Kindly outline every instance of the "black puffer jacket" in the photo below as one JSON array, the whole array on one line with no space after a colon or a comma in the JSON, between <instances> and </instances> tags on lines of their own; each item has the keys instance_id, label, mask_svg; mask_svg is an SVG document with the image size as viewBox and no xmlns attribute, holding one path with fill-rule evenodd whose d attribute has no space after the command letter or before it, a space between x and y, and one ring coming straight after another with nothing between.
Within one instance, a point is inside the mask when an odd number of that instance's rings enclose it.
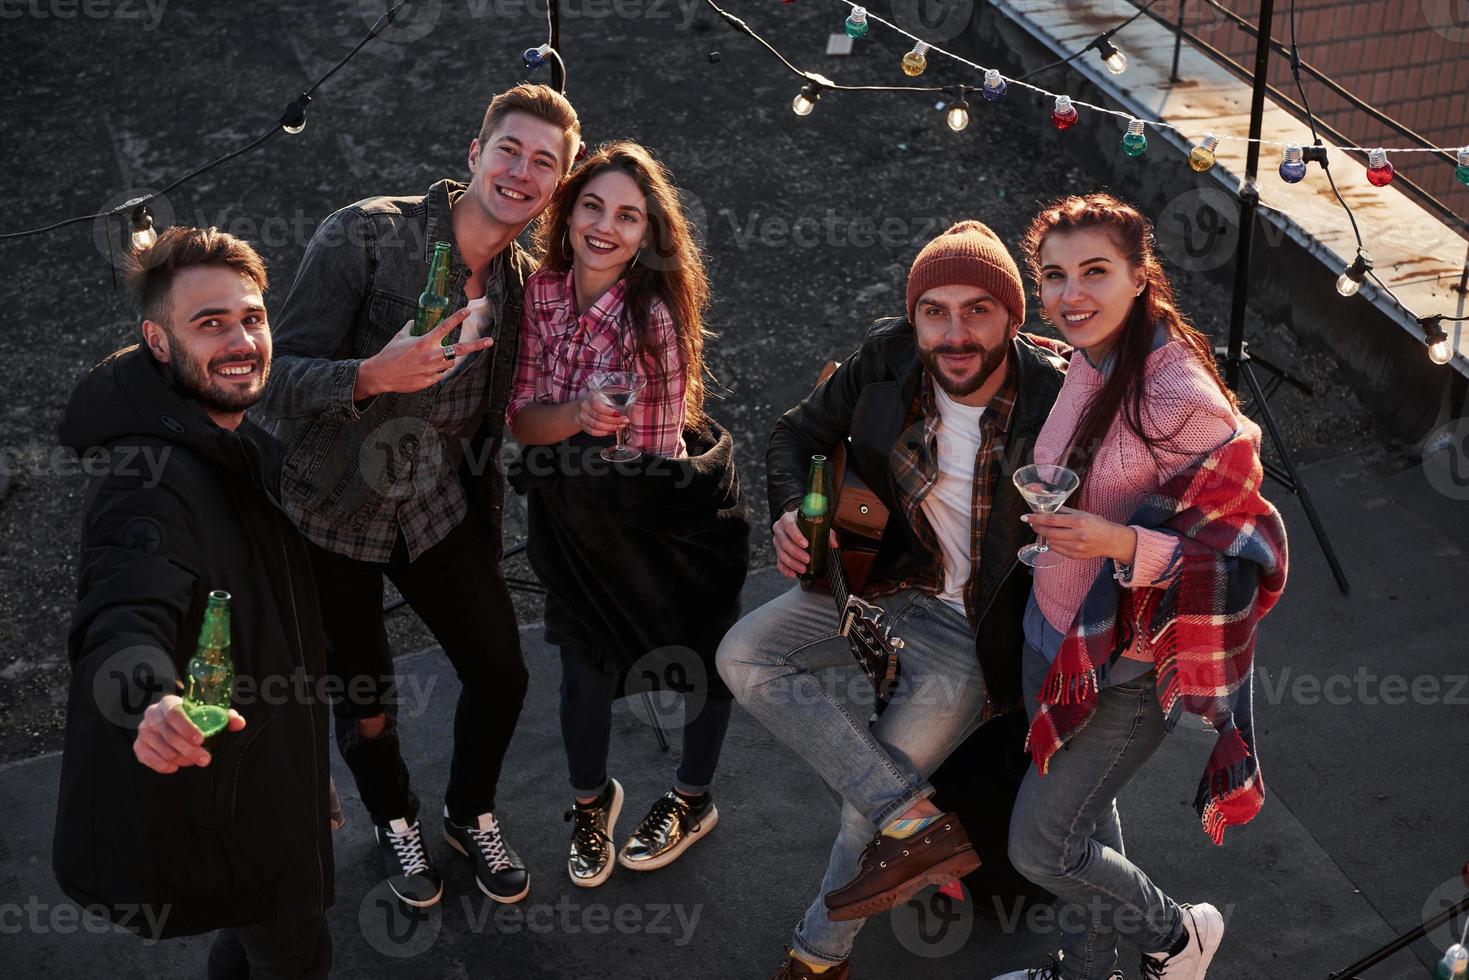
<instances>
[{"instance_id":1,"label":"black puffer jacket","mask_svg":"<svg viewBox=\"0 0 1469 980\"><path fill-rule=\"evenodd\" d=\"M78 600L67 645L73 667L53 852L53 868L66 895L151 938L192 934L227 926L290 920L325 910L334 899L328 804L328 713L317 686L324 669L324 644L307 555L300 537L274 501L280 462L272 439L247 420L234 432L222 429L171 387L146 350L135 346L116 353L90 372L74 391L60 431L62 443L82 455L90 480L78 565ZM231 592L232 655L237 673L236 705L248 727L220 735L209 766L160 775L138 763L131 748L150 686L170 694L193 652L207 595L213 588Z\"/></svg>"},{"instance_id":2,"label":"black puffer jacket","mask_svg":"<svg viewBox=\"0 0 1469 980\"><path fill-rule=\"evenodd\" d=\"M918 393L923 369L911 324L905 321L885 322L871 330L863 345L805 400L781 416L770 438L767 454L767 477L772 520L789 509L802 497L811 454L830 452L839 440L848 439L848 459L891 512L868 581L869 589L903 588L912 580L942 581L942 556L925 548L902 513L889 459ZM1034 536L1020 518L1030 511L1010 479L1016 469L1031 462L1035 442L1064 380L1066 361L1052 349L1021 333L1012 341L1011 358L1018 371L1018 396L1003 449L1002 477L996 485L977 575L967 583L967 606L975 612L976 647L990 699L1002 711L1020 705L1020 663L1023 641L1022 619L1031 583L1029 572L1017 560L1017 551Z\"/></svg>"}]
</instances>

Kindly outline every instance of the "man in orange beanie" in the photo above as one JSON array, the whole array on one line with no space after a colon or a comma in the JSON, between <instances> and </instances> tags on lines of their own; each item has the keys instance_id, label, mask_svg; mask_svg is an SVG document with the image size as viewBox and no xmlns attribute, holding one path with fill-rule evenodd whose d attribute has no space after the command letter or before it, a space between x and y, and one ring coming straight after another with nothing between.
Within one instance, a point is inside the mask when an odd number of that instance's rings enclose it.
<instances>
[{"instance_id":1,"label":"man in orange beanie","mask_svg":"<svg viewBox=\"0 0 1469 980\"><path fill-rule=\"evenodd\" d=\"M1020 704L1021 623L1030 583L1015 554L1031 537L1020 517L1028 510L1009 477L1029 461L1031 447L1059 391L1066 364L1051 350L1018 333L1025 316L1024 286L1018 267L999 237L977 220L956 224L921 249L909 272L906 318L879 322L856 352L775 425L767 455L769 498L778 568L793 579L809 564L808 544L795 523L810 458L846 443L848 461L891 512L862 597L881 608L886 626L903 641L900 682L882 714L868 727L821 683L821 668L851 663L843 645L819 642L838 635L832 597L795 587L743 618L727 635L718 652L719 670L741 704L810 764L843 799L841 825L823 881L774 977L846 980L853 943L864 918L903 903L924 885L972 872L980 862L958 818L932 805L929 775L987 716Z\"/></svg>"}]
</instances>

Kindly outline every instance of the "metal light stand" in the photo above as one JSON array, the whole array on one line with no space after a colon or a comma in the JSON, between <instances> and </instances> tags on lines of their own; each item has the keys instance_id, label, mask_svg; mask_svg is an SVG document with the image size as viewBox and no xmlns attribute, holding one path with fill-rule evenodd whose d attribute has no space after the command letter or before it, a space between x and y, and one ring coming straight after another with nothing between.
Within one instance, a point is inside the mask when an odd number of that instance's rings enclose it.
<instances>
[{"instance_id":1,"label":"metal light stand","mask_svg":"<svg viewBox=\"0 0 1469 980\"><path fill-rule=\"evenodd\" d=\"M1283 465L1266 464L1265 472L1299 498L1342 594L1349 593L1349 585L1306 486L1280 433L1268 403L1268 391L1262 387L1252 367L1252 360L1257 360L1277 377L1268 390L1273 391L1283 380L1310 393L1309 388L1276 367L1249 355L1244 337L1244 323L1250 286L1250 266L1254 229L1259 196L1255 183L1258 170L1263 111L1268 81L1267 71L1271 45L1274 0L1262 0L1255 59L1246 173L1239 192L1239 235L1228 346L1216 349L1216 356L1223 355L1226 381L1237 393L1241 376L1251 391L1254 408L1270 437Z\"/></svg>"}]
</instances>

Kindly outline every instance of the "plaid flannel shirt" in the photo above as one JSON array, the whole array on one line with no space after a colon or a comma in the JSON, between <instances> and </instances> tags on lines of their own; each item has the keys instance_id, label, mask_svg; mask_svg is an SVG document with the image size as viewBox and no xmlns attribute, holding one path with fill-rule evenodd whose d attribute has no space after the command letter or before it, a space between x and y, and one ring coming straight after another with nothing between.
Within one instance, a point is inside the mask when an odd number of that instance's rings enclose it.
<instances>
[{"instance_id":1,"label":"plaid flannel shirt","mask_svg":"<svg viewBox=\"0 0 1469 980\"><path fill-rule=\"evenodd\" d=\"M938 435L941 417L937 409L931 374L924 370L918 395L905 422L904 429L889 458L901 510L922 544L932 557L931 575L908 581L909 586L936 596L944 591L942 548L921 506L939 478ZM1007 358L1005 379L988 404L980 422L982 438L974 463L970 537L971 572L965 591L966 616L975 624L979 611L973 608L973 583L977 582L982 542L993 503L996 480L1007 478L1002 468L1005 446L1004 440L1019 393L1018 374L1012 359ZM877 592L893 592L902 586L897 585Z\"/></svg>"},{"instance_id":2,"label":"plaid flannel shirt","mask_svg":"<svg viewBox=\"0 0 1469 980\"><path fill-rule=\"evenodd\" d=\"M656 297L648 308L648 327L663 361L657 365L634 365L634 339L624 321L626 281L620 279L582 315L577 313L572 271L541 270L526 281L518 363L512 396L506 410L507 423L513 426L520 412L531 403L562 404L584 396L592 374L601 370L638 370L649 381L632 408L624 443L647 453L673 458L688 456L683 437L686 383L673 319L665 303Z\"/></svg>"}]
</instances>

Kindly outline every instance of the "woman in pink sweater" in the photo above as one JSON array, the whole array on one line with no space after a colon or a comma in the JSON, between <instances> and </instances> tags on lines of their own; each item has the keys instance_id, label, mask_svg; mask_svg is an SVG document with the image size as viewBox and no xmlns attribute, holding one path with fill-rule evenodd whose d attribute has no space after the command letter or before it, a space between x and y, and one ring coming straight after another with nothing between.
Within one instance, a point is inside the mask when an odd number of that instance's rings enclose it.
<instances>
[{"instance_id":1,"label":"woman in pink sweater","mask_svg":"<svg viewBox=\"0 0 1469 980\"><path fill-rule=\"evenodd\" d=\"M1105 193L1055 201L1034 219L1022 244L1046 318L1075 349L1063 388L1034 448L1035 463L1068 465L1082 478L1067 507L1053 515L1029 515L1028 521L1066 561L1037 569L1026 619L1025 683L1028 710L1035 713L1042 683L1093 585L1108 564L1123 589L1163 589L1176 572L1177 536L1124 522L1169 479L1230 440L1240 424L1236 401L1219 376L1208 339L1179 313L1171 286L1153 251L1151 227L1137 210ZM1156 694L1153 658L1145 642L1137 642L1097 676L1096 713L1042 774L1032 767L1012 816L1010 855L1017 869L1061 897L1061 953L1045 966L1003 974L1003 980L1106 980L1123 976L1116 968L1118 937L1126 937L1143 952L1143 977L1203 980L1223 930L1223 919L1211 905L1181 906L1159 890L1125 855L1115 797L1162 742L1165 725Z\"/></svg>"}]
</instances>

